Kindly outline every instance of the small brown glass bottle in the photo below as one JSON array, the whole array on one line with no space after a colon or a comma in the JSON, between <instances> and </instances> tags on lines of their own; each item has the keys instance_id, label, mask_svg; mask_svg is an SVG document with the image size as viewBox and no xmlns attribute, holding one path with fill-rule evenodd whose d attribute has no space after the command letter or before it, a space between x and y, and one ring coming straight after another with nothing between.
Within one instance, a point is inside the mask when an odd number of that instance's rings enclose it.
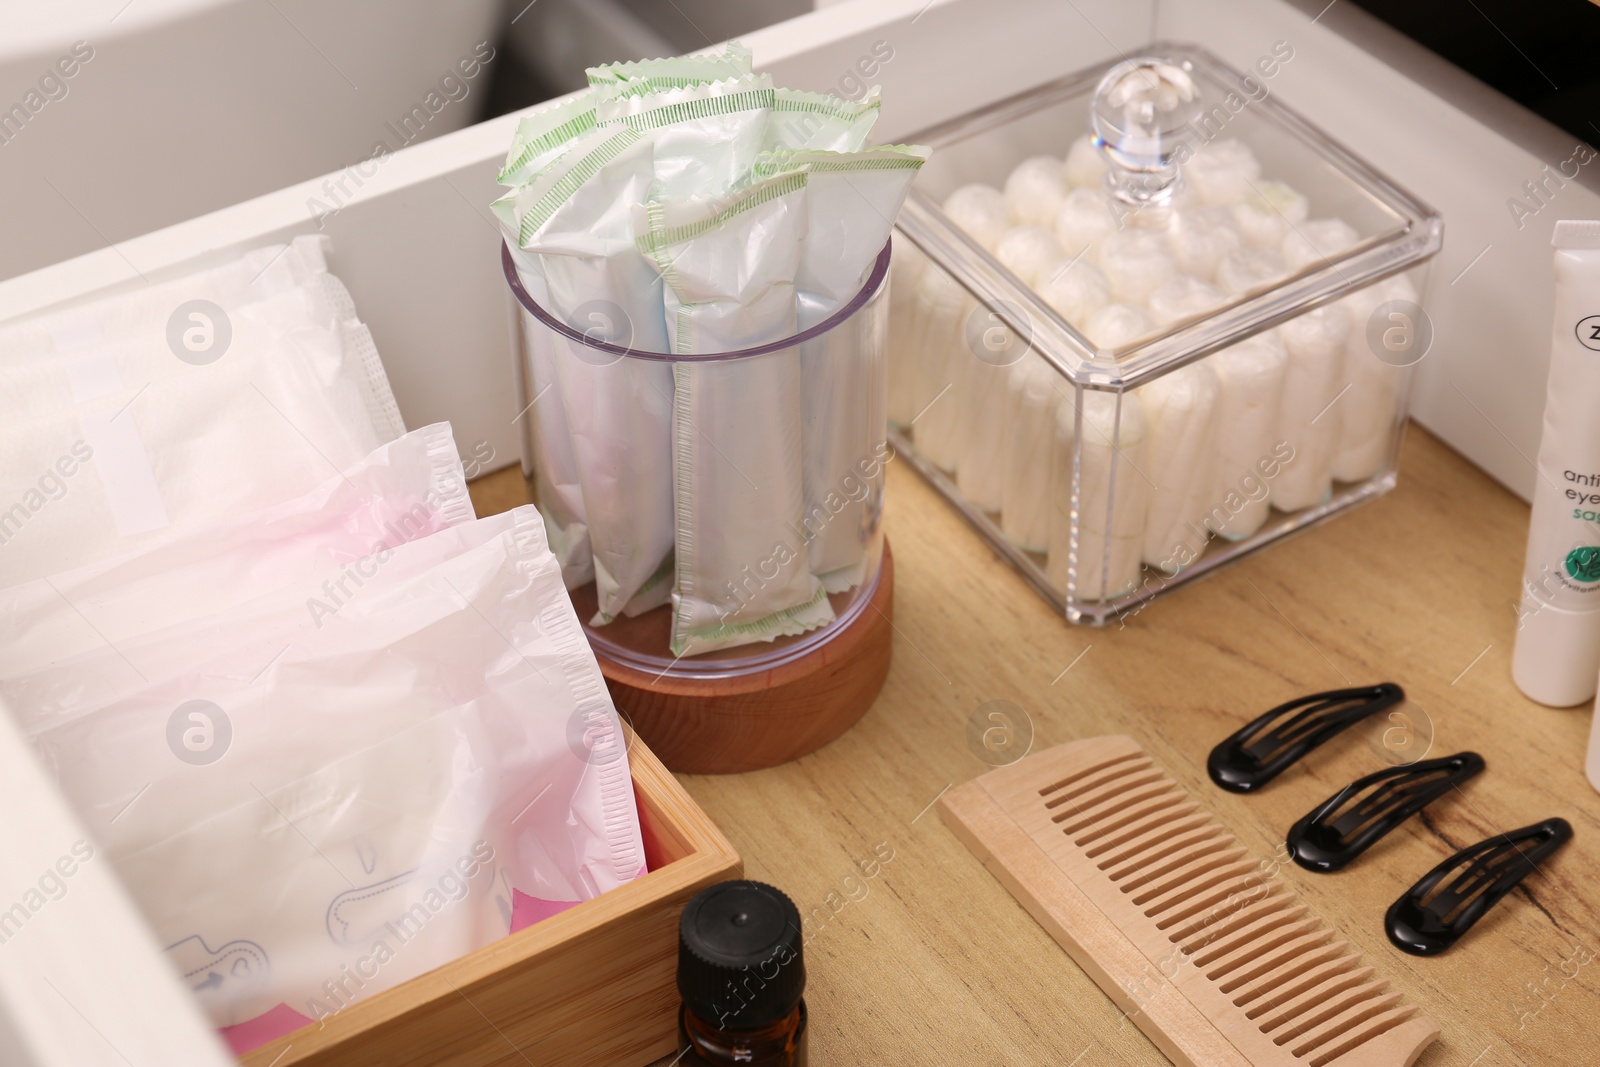
<instances>
[{"instance_id":1,"label":"small brown glass bottle","mask_svg":"<svg viewBox=\"0 0 1600 1067\"><path fill-rule=\"evenodd\" d=\"M806 1067L806 1014L803 994L805 979L799 911L784 893L767 884L751 881L729 881L707 888L690 901L680 918L680 951L677 981L683 1004L680 1014L680 1047L688 1045L680 1063L697 1067Z\"/></svg>"}]
</instances>

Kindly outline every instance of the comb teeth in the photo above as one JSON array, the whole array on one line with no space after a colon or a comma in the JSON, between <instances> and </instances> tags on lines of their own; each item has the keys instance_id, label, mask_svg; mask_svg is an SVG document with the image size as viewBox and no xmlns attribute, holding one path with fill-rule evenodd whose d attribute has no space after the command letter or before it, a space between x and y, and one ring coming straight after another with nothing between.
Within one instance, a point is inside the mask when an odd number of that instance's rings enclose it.
<instances>
[{"instance_id":1,"label":"comb teeth","mask_svg":"<svg viewBox=\"0 0 1600 1067\"><path fill-rule=\"evenodd\" d=\"M1051 914L1050 927L1076 957L1094 956L1098 971L1120 986L1106 988L1138 1023L1185 1049L1196 1019L1153 997L1128 1005L1128 989L1148 989L1151 973L1179 992L1242 1060L1230 1060L1200 1037L1194 1038L1192 1061L1296 1067L1401 1067L1437 1036L1437 1027L1403 999L1261 863L1128 738L1099 738L1049 749L952 791L940 802L947 820L1006 881L1037 915ZM1012 869L986 838L996 813L1028 836L1054 861L1054 868ZM1126 957L1115 965L1083 948L1076 927L1098 924L1092 944L1102 945L1107 925L1147 961L1143 972L1126 974ZM1055 912L1054 900L1092 904L1080 913Z\"/></svg>"}]
</instances>

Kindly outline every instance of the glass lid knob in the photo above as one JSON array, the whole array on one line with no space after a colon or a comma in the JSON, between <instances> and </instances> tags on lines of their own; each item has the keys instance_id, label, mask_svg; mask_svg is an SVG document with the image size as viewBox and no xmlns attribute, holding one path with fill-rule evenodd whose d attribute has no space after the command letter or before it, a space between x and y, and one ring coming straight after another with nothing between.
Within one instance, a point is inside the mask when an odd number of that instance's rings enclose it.
<instances>
[{"instance_id":1,"label":"glass lid knob","mask_svg":"<svg viewBox=\"0 0 1600 1067\"><path fill-rule=\"evenodd\" d=\"M1167 205L1175 191L1179 176L1177 158L1184 130L1199 118L1202 106L1199 89L1186 62L1175 62L1157 57L1139 57L1119 63L1108 72L1097 87L1092 106L1092 126L1096 145L1109 162L1107 185L1110 196L1136 209Z\"/></svg>"}]
</instances>

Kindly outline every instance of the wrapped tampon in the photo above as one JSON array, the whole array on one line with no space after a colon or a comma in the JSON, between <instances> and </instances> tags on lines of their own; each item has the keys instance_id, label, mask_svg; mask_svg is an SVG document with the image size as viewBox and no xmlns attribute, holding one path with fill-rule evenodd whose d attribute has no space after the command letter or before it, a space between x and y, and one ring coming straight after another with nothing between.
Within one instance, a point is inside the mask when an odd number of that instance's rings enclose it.
<instances>
[{"instance_id":1,"label":"wrapped tampon","mask_svg":"<svg viewBox=\"0 0 1600 1067\"><path fill-rule=\"evenodd\" d=\"M1081 330L1095 313L1109 304L1111 300L1109 283L1102 272L1084 256L1080 257L1053 271L1036 287L1040 297L1069 322Z\"/></svg>"},{"instance_id":2,"label":"wrapped tampon","mask_svg":"<svg viewBox=\"0 0 1600 1067\"><path fill-rule=\"evenodd\" d=\"M1354 246L1360 239L1358 233L1340 218L1308 220L1298 224L1285 236L1280 250L1288 269L1294 271L1332 257Z\"/></svg>"},{"instance_id":3,"label":"wrapped tampon","mask_svg":"<svg viewBox=\"0 0 1600 1067\"><path fill-rule=\"evenodd\" d=\"M1038 354L1030 352L1010 368L1008 383L1009 413L1007 446L1001 508L1001 528L1008 540L1029 552L1045 553L1049 546L1055 466L1061 457L1056 446L1056 414L1062 403L1072 404L1072 389L1067 380Z\"/></svg>"},{"instance_id":4,"label":"wrapped tampon","mask_svg":"<svg viewBox=\"0 0 1600 1067\"><path fill-rule=\"evenodd\" d=\"M1149 308L1159 325L1168 325L1190 317L1198 316L1216 309L1227 302L1227 297L1214 287L1201 280L1185 275L1179 275L1165 283L1151 294L1148 301Z\"/></svg>"},{"instance_id":5,"label":"wrapped tampon","mask_svg":"<svg viewBox=\"0 0 1600 1067\"><path fill-rule=\"evenodd\" d=\"M529 410L518 413L517 420L527 420L526 439L531 448L533 499L544 519L551 544L569 590L594 581L595 573L579 471L559 383L555 342L524 308L515 311L517 341L523 355L516 372L527 375L533 400ZM518 187L560 158L573 141L594 127L592 93L585 93L524 118L501 178L503 183L515 181ZM490 204L506 235L520 281L533 300L548 310L550 299L541 256L519 247L518 193L516 189Z\"/></svg>"},{"instance_id":6,"label":"wrapped tampon","mask_svg":"<svg viewBox=\"0 0 1600 1067\"><path fill-rule=\"evenodd\" d=\"M684 360L672 364L675 391L672 445L676 556L671 651L682 657L806 632L835 618L823 586L810 571L803 524L802 385L799 363L785 353L731 360ZM672 325L672 352L678 356L716 355L792 337L796 324L795 284L806 227L806 172L778 173L727 197L653 203L636 208L638 243L666 279L666 317Z\"/></svg>"},{"instance_id":7,"label":"wrapped tampon","mask_svg":"<svg viewBox=\"0 0 1600 1067\"><path fill-rule=\"evenodd\" d=\"M1079 188L1071 191L1062 203L1054 220L1055 234L1067 255L1074 257L1086 254L1089 259L1097 259L1099 244L1116 229L1115 219L1109 208L1105 192L1099 188Z\"/></svg>"},{"instance_id":8,"label":"wrapped tampon","mask_svg":"<svg viewBox=\"0 0 1600 1067\"><path fill-rule=\"evenodd\" d=\"M1183 179L1201 203L1212 205L1227 205L1236 204L1250 194L1252 186L1261 176L1260 163L1248 146L1235 139L1220 139L1203 144L1182 166Z\"/></svg>"},{"instance_id":9,"label":"wrapped tampon","mask_svg":"<svg viewBox=\"0 0 1600 1067\"><path fill-rule=\"evenodd\" d=\"M964 446L959 397L965 382L966 364L975 359L966 345L966 326L979 304L943 268L931 263L918 282L912 347L918 358L914 404L916 411L910 424L918 453L939 468L954 473Z\"/></svg>"},{"instance_id":10,"label":"wrapped tampon","mask_svg":"<svg viewBox=\"0 0 1600 1067\"><path fill-rule=\"evenodd\" d=\"M915 176L927 159L930 151L920 146L882 146L861 151L841 152L814 150L769 152L763 155L752 169L752 181L760 183L791 171L805 170L805 228L801 241L801 256L795 281L797 329L803 332L821 323L856 295L867 272L889 238L889 232ZM1054 244L1048 233L1039 233Z\"/></svg>"},{"instance_id":11,"label":"wrapped tampon","mask_svg":"<svg viewBox=\"0 0 1600 1067\"><path fill-rule=\"evenodd\" d=\"M544 520L553 552L561 566L566 586L572 590L595 580L594 562L582 489L582 479L560 385L555 341L551 334L519 306L517 326L525 371L529 376L533 399L529 408L517 417L531 420L528 439L531 443L534 501ZM541 271L521 270L518 274L531 296L543 305L549 302Z\"/></svg>"},{"instance_id":12,"label":"wrapped tampon","mask_svg":"<svg viewBox=\"0 0 1600 1067\"><path fill-rule=\"evenodd\" d=\"M641 93L715 82L751 74L752 56L750 49L739 42L729 42L715 49L690 55L612 63L586 68L588 83L612 97L620 92Z\"/></svg>"},{"instance_id":13,"label":"wrapped tampon","mask_svg":"<svg viewBox=\"0 0 1600 1067\"><path fill-rule=\"evenodd\" d=\"M1088 189L1103 197L1107 164L1100 151L1096 148L1090 135L1084 134L1075 139L1068 152L1063 169L1069 184L1075 189Z\"/></svg>"},{"instance_id":14,"label":"wrapped tampon","mask_svg":"<svg viewBox=\"0 0 1600 1067\"><path fill-rule=\"evenodd\" d=\"M1389 459L1403 368L1380 359L1373 349L1369 335L1370 321L1384 303L1401 300L1410 305L1378 325L1380 338L1384 329L1394 328L1414 330L1417 323L1403 321L1416 314L1417 290L1403 273L1356 291L1340 301L1349 312L1349 331L1343 367L1343 380L1351 386L1335 407L1341 419L1338 440L1331 476L1342 482L1358 482L1376 474Z\"/></svg>"},{"instance_id":15,"label":"wrapped tampon","mask_svg":"<svg viewBox=\"0 0 1600 1067\"><path fill-rule=\"evenodd\" d=\"M1119 394L1083 389L1077 398L1064 399L1057 412L1055 481L1046 572L1053 586L1066 591L1072 560L1071 525L1074 474L1073 449L1078 450L1078 526L1074 594L1079 598L1093 600L1111 599L1133 590L1139 581L1150 486L1145 468L1148 427L1143 401L1134 393Z\"/></svg>"},{"instance_id":16,"label":"wrapped tampon","mask_svg":"<svg viewBox=\"0 0 1600 1067\"><path fill-rule=\"evenodd\" d=\"M1209 361L1201 359L1141 386L1135 394L1143 401L1148 427L1143 471L1152 484L1144 532L1142 561L1168 574L1176 573L1199 557L1208 539L1203 523L1203 513L1213 486L1220 382Z\"/></svg>"},{"instance_id":17,"label":"wrapped tampon","mask_svg":"<svg viewBox=\"0 0 1600 1067\"><path fill-rule=\"evenodd\" d=\"M500 184L515 188L530 180L573 141L594 128L596 95L591 89L536 108L520 120L504 164L497 177Z\"/></svg>"},{"instance_id":18,"label":"wrapped tampon","mask_svg":"<svg viewBox=\"0 0 1600 1067\"><path fill-rule=\"evenodd\" d=\"M1234 225L1231 209L1221 206L1196 206L1175 212L1168 233L1168 246L1183 273L1205 281L1214 281L1218 267L1224 257L1241 246L1244 240Z\"/></svg>"},{"instance_id":19,"label":"wrapped tampon","mask_svg":"<svg viewBox=\"0 0 1600 1067\"><path fill-rule=\"evenodd\" d=\"M1269 511L1270 481L1263 477L1262 463L1292 463L1294 458L1286 458L1274 437L1288 358L1276 331L1268 331L1227 347L1207 358L1220 380L1215 454L1217 463L1213 494L1205 506L1204 522L1214 533L1233 541L1250 536L1265 522Z\"/></svg>"},{"instance_id":20,"label":"wrapped tampon","mask_svg":"<svg viewBox=\"0 0 1600 1067\"><path fill-rule=\"evenodd\" d=\"M668 199L726 193L746 175L763 147L775 96L770 74L751 74L731 79L603 100L596 105L596 119L600 128L622 126L648 137L652 148L657 197Z\"/></svg>"},{"instance_id":21,"label":"wrapped tampon","mask_svg":"<svg viewBox=\"0 0 1600 1067\"><path fill-rule=\"evenodd\" d=\"M1167 249L1165 232L1159 230L1130 228L1111 233L1101 243L1099 249L1099 263L1109 282L1113 301L1135 305L1143 305L1154 292L1178 273L1176 262Z\"/></svg>"},{"instance_id":22,"label":"wrapped tampon","mask_svg":"<svg viewBox=\"0 0 1600 1067\"><path fill-rule=\"evenodd\" d=\"M670 443L672 372L664 363L603 353L565 336L546 331L552 346L557 385L567 422L593 558L598 605L592 624L602 625L621 615L636 615L666 602L669 595L673 538ZM629 128L601 126L584 135L516 194L512 211L517 239L524 252L537 255L551 314L579 333L635 351L666 352L660 275L635 246L632 207L644 202L655 178L650 142Z\"/></svg>"},{"instance_id":23,"label":"wrapped tampon","mask_svg":"<svg viewBox=\"0 0 1600 1067\"><path fill-rule=\"evenodd\" d=\"M889 360L888 417L890 423L902 429L908 427L918 411L916 404L918 363L921 357L914 347L916 328L916 290L928 263L927 256L907 238L898 235L894 238L890 279L890 312L888 344Z\"/></svg>"},{"instance_id":24,"label":"wrapped tampon","mask_svg":"<svg viewBox=\"0 0 1600 1067\"><path fill-rule=\"evenodd\" d=\"M942 206L945 215L983 247L992 251L1012 225L1009 209L1004 193L993 187L978 182L958 188L947 197Z\"/></svg>"},{"instance_id":25,"label":"wrapped tampon","mask_svg":"<svg viewBox=\"0 0 1600 1067\"><path fill-rule=\"evenodd\" d=\"M775 89L772 110L763 144L763 151L810 150L837 152L855 152L863 148L881 112L881 90L874 85L860 100L849 100L832 95L779 88Z\"/></svg>"},{"instance_id":26,"label":"wrapped tampon","mask_svg":"<svg viewBox=\"0 0 1600 1067\"><path fill-rule=\"evenodd\" d=\"M1297 316L1277 328L1288 357L1275 440L1288 442L1296 456L1272 482L1271 505L1283 511L1292 511L1319 503L1331 494L1331 473L1341 422L1339 407L1348 397L1339 396L1346 383L1342 378L1350 328L1348 308L1336 303Z\"/></svg>"},{"instance_id":27,"label":"wrapped tampon","mask_svg":"<svg viewBox=\"0 0 1600 1067\"><path fill-rule=\"evenodd\" d=\"M1234 223L1247 242L1258 247L1279 250L1294 227L1306 220L1308 213L1308 202L1305 197L1284 183L1276 181L1262 181L1254 183L1250 194L1233 208Z\"/></svg>"},{"instance_id":28,"label":"wrapped tampon","mask_svg":"<svg viewBox=\"0 0 1600 1067\"><path fill-rule=\"evenodd\" d=\"M1052 156L1042 155L1028 158L1015 167L1007 179L1004 190L1011 217L1018 224L1051 228L1070 188L1062 161Z\"/></svg>"},{"instance_id":29,"label":"wrapped tampon","mask_svg":"<svg viewBox=\"0 0 1600 1067\"><path fill-rule=\"evenodd\" d=\"M805 520L811 569L830 593L843 592L864 580L867 551L866 534L877 527L881 516L887 397L878 384L886 380L887 368L863 368L868 352L884 358L886 345L841 326L804 343L799 353L803 383ZM764 154L752 174L759 181L802 167L806 172L806 223L795 282L798 332L817 327L857 295L870 268L881 252L913 179L929 155L922 147L886 146L857 152L787 151Z\"/></svg>"}]
</instances>

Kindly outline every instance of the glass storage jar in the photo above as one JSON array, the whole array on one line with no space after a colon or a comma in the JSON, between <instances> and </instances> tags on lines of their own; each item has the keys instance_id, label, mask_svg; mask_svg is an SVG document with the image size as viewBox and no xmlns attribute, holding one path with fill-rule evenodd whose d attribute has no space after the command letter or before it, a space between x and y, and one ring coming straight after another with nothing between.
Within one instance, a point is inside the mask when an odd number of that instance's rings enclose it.
<instances>
[{"instance_id":1,"label":"glass storage jar","mask_svg":"<svg viewBox=\"0 0 1600 1067\"><path fill-rule=\"evenodd\" d=\"M1157 44L1147 58L1084 71L921 132L910 139L934 147L898 221L892 276L889 409L892 442L1042 594L1075 622L1102 625L1191 580L1394 487L1412 365L1427 353L1432 331L1421 305L1427 263L1443 243L1439 215L1281 104L1270 89L1270 62L1248 77L1193 45Z\"/></svg>"}]
</instances>

